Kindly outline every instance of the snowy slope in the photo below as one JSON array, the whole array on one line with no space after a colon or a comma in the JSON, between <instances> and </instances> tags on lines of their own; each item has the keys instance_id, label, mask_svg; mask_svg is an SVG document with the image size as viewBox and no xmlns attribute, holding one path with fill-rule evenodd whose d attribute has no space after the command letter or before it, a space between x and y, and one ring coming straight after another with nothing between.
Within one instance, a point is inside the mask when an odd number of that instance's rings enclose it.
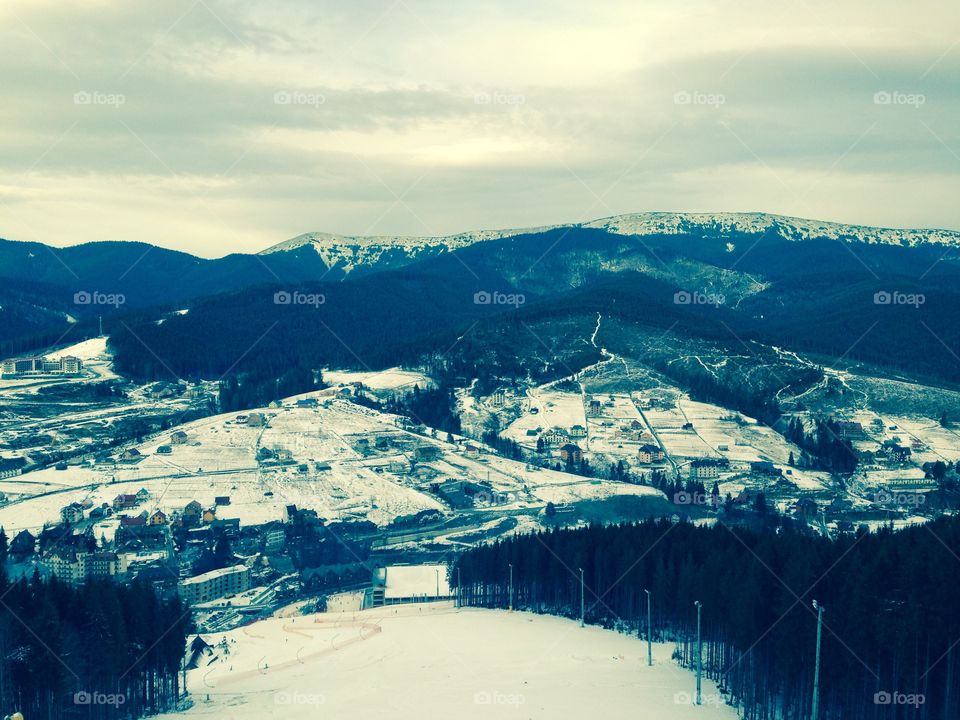
<instances>
[{"instance_id":1,"label":"snowy slope","mask_svg":"<svg viewBox=\"0 0 960 720\"><path fill-rule=\"evenodd\" d=\"M772 231L789 240L802 240L816 238L836 239L857 242L914 246L921 243L934 243L954 246L960 244L960 232L940 229L903 229L860 226L760 213L637 213L604 218L585 223L585 227L603 228L618 234L633 235L703 233L724 236L734 232L755 234Z\"/></svg>"},{"instance_id":2,"label":"snowy slope","mask_svg":"<svg viewBox=\"0 0 960 720\"><path fill-rule=\"evenodd\" d=\"M456 611L449 602L388 607L350 614L271 619L225 634L230 652L212 665L192 671L187 680L195 705L185 712L161 716L167 719L213 718L239 720L268 717L296 718L388 718L398 720L433 718L515 718L561 720L596 716L642 720L735 720L736 712L723 704L712 682L704 680L702 707L691 705L695 676L670 661L672 645L654 645L654 667L646 665L646 644L631 637L549 616L470 609ZM222 635L211 635L206 640L218 646Z\"/></svg>"}]
</instances>

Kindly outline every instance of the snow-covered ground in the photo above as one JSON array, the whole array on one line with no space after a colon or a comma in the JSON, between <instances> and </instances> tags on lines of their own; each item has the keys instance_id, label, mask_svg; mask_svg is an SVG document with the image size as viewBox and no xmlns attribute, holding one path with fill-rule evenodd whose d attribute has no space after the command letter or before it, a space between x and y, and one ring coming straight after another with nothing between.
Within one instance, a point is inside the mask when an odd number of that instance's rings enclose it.
<instances>
[{"instance_id":1,"label":"snow-covered ground","mask_svg":"<svg viewBox=\"0 0 960 720\"><path fill-rule=\"evenodd\" d=\"M323 377L326 382L332 385L345 385L358 382L374 390L387 390L408 391L418 384L421 389L434 385L433 381L424 374L395 367L380 371L367 371L323 370Z\"/></svg>"},{"instance_id":2,"label":"snow-covered ground","mask_svg":"<svg viewBox=\"0 0 960 720\"><path fill-rule=\"evenodd\" d=\"M525 464L485 453L469 458L459 446L403 430L397 424L397 418L339 399L326 398L315 408L285 401L281 407L207 417L172 428L131 447L141 454L139 462L108 462L70 466L64 470L47 468L0 481L0 490L16 499L0 509L0 524L9 533L58 521L61 507L73 502L91 501L95 505L110 501L120 493L135 493L144 486L153 497L124 514L137 514L160 509L169 514L194 500L209 508L217 496L229 496L231 503L216 508L219 519L238 518L244 526L282 519L286 504L313 509L329 520L367 519L382 526L402 515L448 508L429 492L430 484L454 478L486 483L503 496L496 499L497 507L538 510L548 502L562 503L621 495L657 494L652 488L595 480L556 471L527 468ZM440 455L436 460L419 461L416 474L410 472L416 446L438 447ZM267 427L253 427L237 419L260 411L267 419ZM263 450L285 458L285 464L269 466L257 460ZM114 519L96 525L95 533L112 535ZM178 444L171 439L174 430L186 433L186 441ZM375 449L377 438L388 440L388 448Z\"/></svg>"},{"instance_id":3,"label":"snow-covered ground","mask_svg":"<svg viewBox=\"0 0 960 720\"><path fill-rule=\"evenodd\" d=\"M734 720L738 714L723 703L714 684L704 679L702 707L692 705L696 678L671 660L672 645L654 645L654 666L646 666L646 645L635 638L594 627L581 628L575 621L526 613L454 608L451 602L383 607L362 612L264 620L232 632L205 636L220 656L213 664L189 672L188 686L195 704L191 709L161 718L225 718L243 720L266 717L299 718L390 718L394 720L502 717L553 720L592 717L599 712L606 717L640 720Z\"/></svg>"}]
</instances>

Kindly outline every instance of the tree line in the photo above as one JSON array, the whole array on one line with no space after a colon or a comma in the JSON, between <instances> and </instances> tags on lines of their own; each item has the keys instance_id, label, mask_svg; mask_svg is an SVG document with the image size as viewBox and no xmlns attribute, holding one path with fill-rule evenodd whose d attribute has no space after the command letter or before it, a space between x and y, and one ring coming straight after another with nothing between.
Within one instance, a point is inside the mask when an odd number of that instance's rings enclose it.
<instances>
[{"instance_id":1,"label":"tree line","mask_svg":"<svg viewBox=\"0 0 960 720\"><path fill-rule=\"evenodd\" d=\"M645 636L648 589L651 594L653 638L676 643L675 657L686 667L695 667L696 600L703 602L703 672L717 683L727 700L751 720L810 718L816 631L815 599L826 607L822 654L820 720L868 720L905 716L915 708L896 703L898 698L922 698L922 712L908 716L944 720L960 717L960 585L947 579L960 569L960 519L942 518L923 527L825 539L786 521L769 531L653 520L631 525L561 529L514 537L467 551L458 558L450 574L453 586L462 578L461 597L467 605L506 608L510 600L509 567L513 566L514 608L569 617L580 615L580 567L584 570L588 622Z\"/></svg>"},{"instance_id":2,"label":"tree line","mask_svg":"<svg viewBox=\"0 0 960 720\"><path fill-rule=\"evenodd\" d=\"M190 615L177 598L160 599L150 587L142 584L120 585L108 580L90 581L76 588L53 579L21 579L11 584L4 573L0 571L0 714L20 712L27 718L136 718L173 709L183 689L179 679Z\"/></svg>"}]
</instances>

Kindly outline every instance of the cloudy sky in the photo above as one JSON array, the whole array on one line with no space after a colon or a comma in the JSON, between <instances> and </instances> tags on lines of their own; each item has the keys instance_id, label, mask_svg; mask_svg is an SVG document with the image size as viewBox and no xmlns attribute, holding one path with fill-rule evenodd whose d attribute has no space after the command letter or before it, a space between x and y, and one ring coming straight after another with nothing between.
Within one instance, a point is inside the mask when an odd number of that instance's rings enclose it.
<instances>
[{"instance_id":1,"label":"cloudy sky","mask_svg":"<svg viewBox=\"0 0 960 720\"><path fill-rule=\"evenodd\" d=\"M960 228L960 3L871 0L661 0L588 2L495 0L469 4L445 0L257 1L235 0L4 0L0 5L0 237L66 245L105 239L139 240L209 256L256 251L303 232L436 235L471 229L551 224L637 211L761 211L874 225Z\"/></svg>"}]
</instances>

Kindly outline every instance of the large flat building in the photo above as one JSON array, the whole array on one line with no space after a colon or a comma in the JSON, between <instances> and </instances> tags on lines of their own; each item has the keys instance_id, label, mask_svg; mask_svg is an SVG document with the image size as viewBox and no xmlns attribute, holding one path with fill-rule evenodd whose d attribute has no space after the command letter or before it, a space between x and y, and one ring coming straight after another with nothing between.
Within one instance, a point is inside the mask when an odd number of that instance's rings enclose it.
<instances>
[{"instance_id":1,"label":"large flat building","mask_svg":"<svg viewBox=\"0 0 960 720\"><path fill-rule=\"evenodd\" d=\"M0 366L0 374L5 377L55 375L78 375L82 369L82 360L73 356L66 356L56 359L51 359L38 356L34 357L15 358L3 360Z\"/></svg>"},{"instance_id":2,"label":"large flat building","mask_svg":"<svg viewBox=\"0 0 960 720\"><path fill-rule=\"evenodd\" d=\"M214 570L179 582L179 594L186 604L193 605L211 601L229 595L240 593L250 588L251 580L251 569L244 565L235 566Z\"/></svg>"}]
</instances>

